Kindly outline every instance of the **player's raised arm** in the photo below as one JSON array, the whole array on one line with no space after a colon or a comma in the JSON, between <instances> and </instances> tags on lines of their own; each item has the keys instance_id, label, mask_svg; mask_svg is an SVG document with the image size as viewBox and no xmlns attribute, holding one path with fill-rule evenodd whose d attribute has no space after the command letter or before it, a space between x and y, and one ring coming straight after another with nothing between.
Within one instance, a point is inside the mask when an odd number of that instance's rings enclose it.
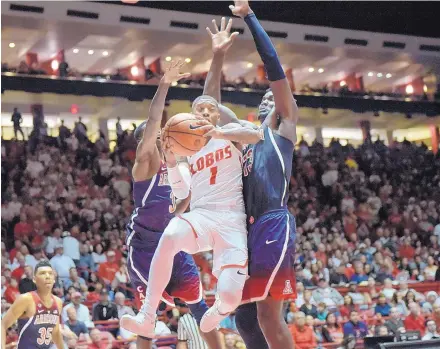
<instances>
[{"instance_id":1,"label":"player's raised arm","mask_svg":"<svg viewBox=\"0 0 440 349\"><path fill-rule=\"evenodd\" d=\"M230 33L232 26L232 19L229 19L227 26L226 24L226 20L223 16L221 20L220 29L218 26L215 19L212 20L213 24L213 33L208 26L206 29L211 38L212 42L213 59L206 79L203 94L215 98L219 104L221 101L221 77L222 69L226 53L231 46L235 38L240 33L236 32Z\"/></svg>"},{"instance_id":2,"label":"player's raised arm","mask_svg":"<svg viewBox=\"0 0 440 349\"><path fill-rule=\"evenodd\" d=\"M229 6L233 14L244 19L252 34L256 45L257 50L264 64L273 94L277 114L284 119L288 119L296 123L298 118L298 108L294 99L288 82L278 57L276 50L269 37L261 25L251 9L247 0L242 1L234 1L234 5Z\"/></svg>"},{"instance_id":3,"label":"player's raised arm","mask_svg":"<svg viewBox=\"0 0 440 349\"><path fill-rule=\"evenodd\" d=\"M167 94L171 83L190 76L189 72L182 74L178 71L183 67L184 63L180 61L172 61L165 71L164 75L160 81L158 88L149 108L149 116L147 120L140 140L136 152L136 159L132 175L135 180L145 180L145 173L149 171L148 166L146 169L144 164L151 161L153 155L157 155L156 158L159 159L159 153L156 144L157 135L160 129ZM157 171L151 170L154 174ZM142 167L138 164L143 164Z\"/></svg>"},{"instance_id":4,"label":"player's raised arm","mask_svg":"<svg viewBox=\"0 0 440 349\"><path fill-rule=\"evenodd\" d=\"M7 331L26 311L32 301L32 296L29 294L25 294L19 296L11 306L2 319L1 324L2 331L1 336L2 346L1 344L1 349L6 349L6 339Z\"/></svg>"}]
</instances>

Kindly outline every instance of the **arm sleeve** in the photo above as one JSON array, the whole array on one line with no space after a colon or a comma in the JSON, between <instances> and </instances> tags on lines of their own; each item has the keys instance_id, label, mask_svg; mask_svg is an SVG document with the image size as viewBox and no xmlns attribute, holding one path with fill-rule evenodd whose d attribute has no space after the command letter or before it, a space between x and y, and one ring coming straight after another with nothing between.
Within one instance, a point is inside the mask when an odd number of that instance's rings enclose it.
<instances>
[{"instance_id":1,"label":"arm sleeve","mask_svg":"<svg viewBox=\"0 0 440 349\"><path fill-rule=\"evenodd\" d=\"M173 192L176 198L180 199L184 199L188 197L190 189L191 178L191 174L189 168L184 164L177 164L177 166L171 168L167 168L168 172L168 179Z\"/></svg>"}]
</instances>

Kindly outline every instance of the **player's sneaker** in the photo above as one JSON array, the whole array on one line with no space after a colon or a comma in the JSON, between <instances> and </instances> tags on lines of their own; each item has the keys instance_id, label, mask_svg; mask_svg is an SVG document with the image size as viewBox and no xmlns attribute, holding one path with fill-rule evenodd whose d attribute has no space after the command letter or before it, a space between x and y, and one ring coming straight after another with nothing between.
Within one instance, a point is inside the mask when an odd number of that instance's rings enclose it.
<instances>
[{"instance_id":1,"label":"player's sneaker","mask_svg":"<svg viewBox=\"0 0 440 349\"><path fill-rule=\"evenodd\" d=\"M206 333L210 332L218 327L221 321L227 317L230 313L222 314L219 311L219 307L221 303L220 299L216 299L216 300L212 307L208 309L204 315L203 316L200 323L200 330L205 333Z\"/></svg>"},{"instance_id":2,"label":"player's sneaker","mask_svg":"<svg viewBox=\"0 0 440 349\"><path fill-rule=\"evenodd\" d=\"M120 326L126 330L141 336L149 338L154 338L155 334L156 315L151 315L144 312L142 308L136 316L128 315L123 315L120 320Z\"/></svg>"}]
</instances>

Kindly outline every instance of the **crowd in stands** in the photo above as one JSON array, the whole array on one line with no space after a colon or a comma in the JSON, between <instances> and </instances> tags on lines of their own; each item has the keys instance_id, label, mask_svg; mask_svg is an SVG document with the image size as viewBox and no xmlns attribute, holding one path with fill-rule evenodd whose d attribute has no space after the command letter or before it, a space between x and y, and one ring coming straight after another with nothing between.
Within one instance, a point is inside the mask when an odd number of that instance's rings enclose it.
<instances>
[{"instance_id":1,"label":"crowd in stands","mask_svg":"<svg viewBox=\"0 0 440 349\"><path fill-rule=\"evenodd\" d=\"M349 144L342 146L339 140L333 140L328 148L316 141L309 145L300 139L295 155L290 190L289 209L296 218L296 247L297 299L286 303L285 315L298 349L312 348L329 343L339 344L350 339L356 340L371 335L399 335L402 331L418 330L424 339L440 338L440 300L438 283L440 279L440 154L435 155L424 146L418 146L407 141L386 146L381 140L368 140L357 149ZM89 142L80 118L74 130L63 129L57 138L41 135L37 128L29 141L2 141L2 208L1 212L2 242L1 264L2 310L3 315L19 294L35 289L32 279L33 268L40 260L49 259L56 273L54 292L65 304L62 313L66 348L92 349L134 347L133 335L120 329L117 321L123 314L136 312L126 266L125 225L132 212L130 169L134 160L136 143L130 129L119 133L115 149L111 153L104 135L95 143ZM160 311L157 335L178 334L181 317L189 311L183 304ZM194 256L201 272L203 287L208 297L215 292L215 279L211 274L212 254L208 252ZM222 328L231 332L224 337L228 349L243 347L232 314L222 322ZM7 335L11 344L18 338L13 328ZM157 340L156 345L170 346L174 344ZM421 289L419 285L431 285L432 289Z\"/></svg>"},{"instance_id":2,"label":"crowd in stands","mask_svg":"<svg viewBox=\"0 0 440 349\"><path fill-rule=\"evenodd\" d=\"M350 90L347 85L340 87L332 87L332 83L321 83L317 86L310 87L306 82L296 93L304 94L317 93L324 95L339 96L347 96L361 98L380 98L385 97L389 99L403 100L409 97L413 100L422 100L426 101L430 99L426 93L419 95L408 95L392 92L360 90L354 91ZM69 67L68 63L63 61L59 64L58 73L59 77L83 78L96 79L104 79L116 81L129 81L130 77L117 68L114 74L92 73L82 73ZM239 77L234 80L230 80L223 76L222 81L222 89L235 90L248 90L265 91L269 86L268 81L261 81L255 78L250 81L246 81L243 77ZM31 75L50 75L36 63L31 66L27 65L23 60L18 67L10 67L5 63L2 64L2 72L8 72ZM206 74L192 74L189 78L179 81L178 86L187 86L199 88L203 88L206 78ZM143 74L143 80L156 84L160 76L147 68ZM432 97L435 99L440 99L440 86Z\"/></svg>"}]
</instances>

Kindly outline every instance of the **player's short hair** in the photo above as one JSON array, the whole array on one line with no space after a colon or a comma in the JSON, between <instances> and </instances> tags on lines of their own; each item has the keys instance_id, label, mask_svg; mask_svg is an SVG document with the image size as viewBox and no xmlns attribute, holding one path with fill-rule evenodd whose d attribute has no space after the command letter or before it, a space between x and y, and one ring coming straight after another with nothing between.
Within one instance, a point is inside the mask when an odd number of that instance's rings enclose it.
<instances>
[{"instance_id":1,"label":"player's short hair","mask_svg":"<svg viewBox=\"0 0 440 349\"><path fill-rule=\"evenodd\" d=\"M49 268L53 269L52 266L48 260L43 260L45 261L41 261L36 264L34 271L34 275L36 275L38 271L39 268L46 267L51 267Z\"/></svg>"},{"instance_id":2,"label":"player's short hair","mask_svg":"<svg viewBox=\"0 0 440 349\"><path fill-rule=\"evenodd\" d=\"M218 109L219 107L219 105L217 100L211 96L207 95L201 95L194 100L192 104L192 110L194 110L195 106L200 103L205 101L211 103L217 107Z\"/></svg>"},{"instance_id":3,"label":"player's short hair","mask_svg":"<svg viewBox=\"0 0 440 349\"><path fill-rule=\"evenodd\" d=\"M138 143L142 140L143 133L145 129L146 125L146 121L144 121L138 126L137 126L134 132L134 137Z\"/></svg>"}]
</instances>

